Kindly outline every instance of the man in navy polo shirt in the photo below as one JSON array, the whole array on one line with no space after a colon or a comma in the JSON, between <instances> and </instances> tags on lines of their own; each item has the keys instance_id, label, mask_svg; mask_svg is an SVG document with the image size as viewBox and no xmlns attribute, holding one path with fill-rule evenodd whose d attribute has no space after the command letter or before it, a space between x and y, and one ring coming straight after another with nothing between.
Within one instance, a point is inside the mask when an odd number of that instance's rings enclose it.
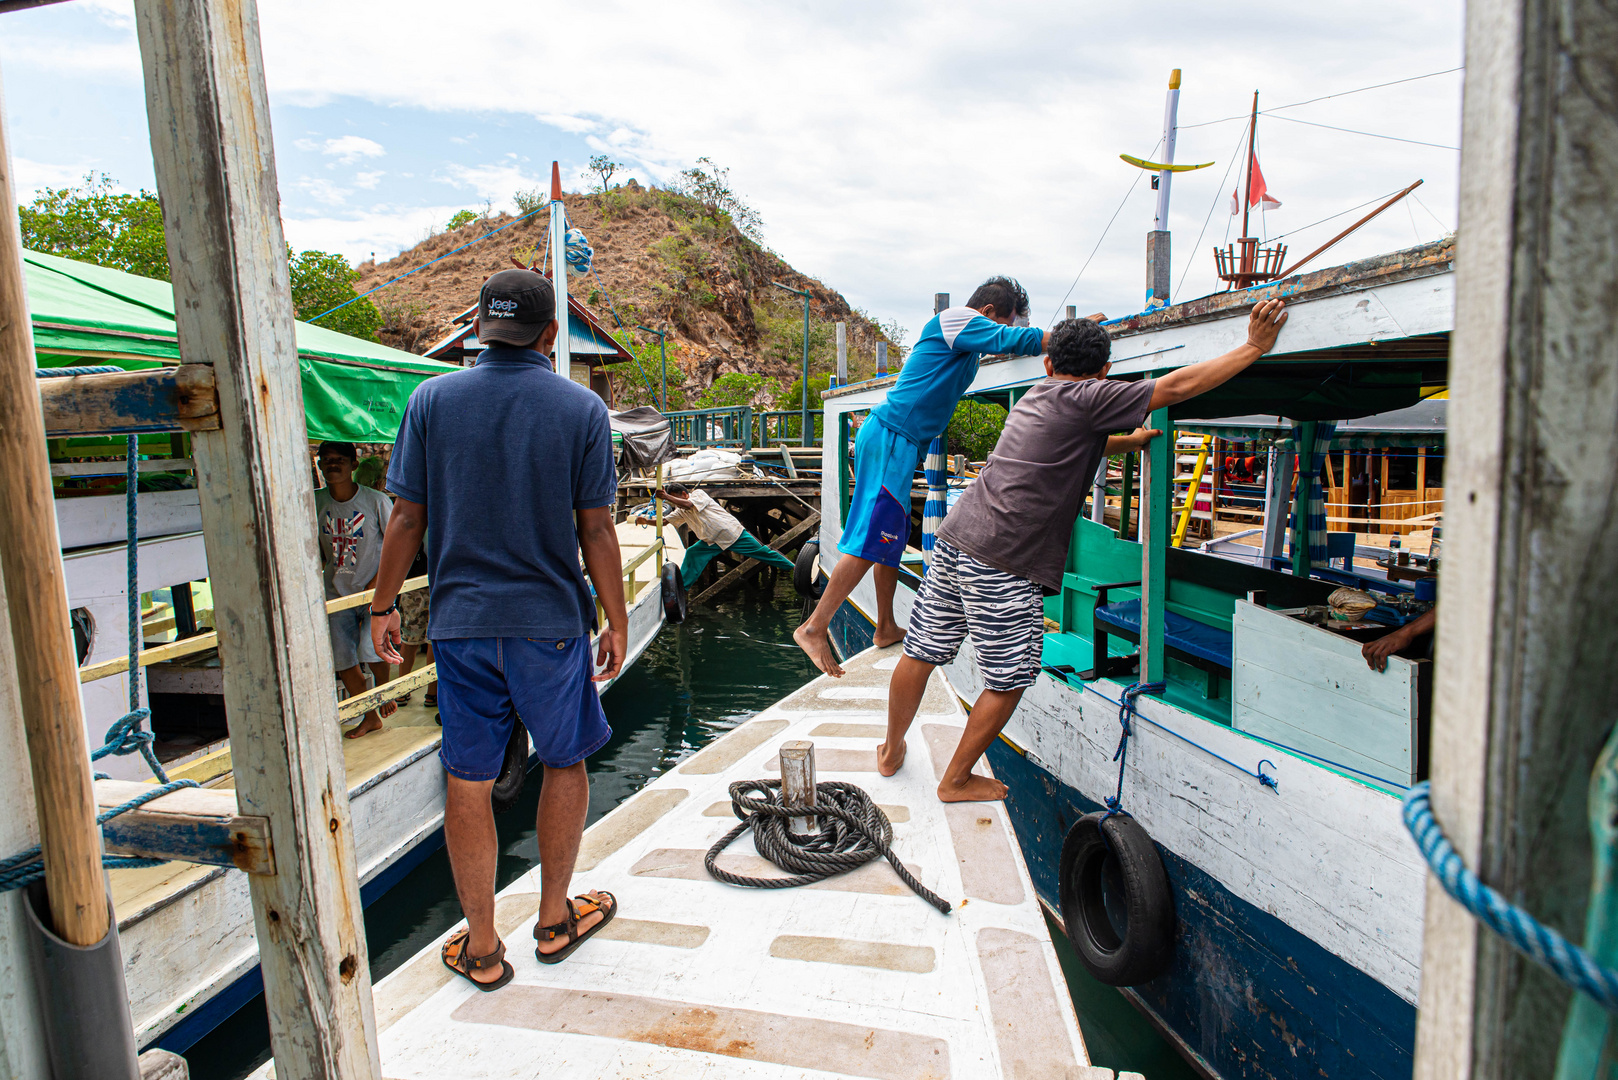
<instances>
[{"instance_id":1,"label":"man in navy polo shirt","mask_svg":"<svg viewBox=\"0 0 1618 1080\"><path fill-rule=\"evenodd\" d=\"M397 495L376 581L372 625L378 653L396 664L399 635L395 598L429 525L430 637L437 666L443 763L448 773L444 836L468 929L452 936L442 949L445 964L483 989L497 989L513 976L493 923L497 841L490 797L515 722L526 725L545 773L536 821L543 879L535 948L540 962L557 963L615 915L618 902L604 891L567 897L588 808L587 758L611 736L594 683L616 676L625 655L627 623L619 548L612 515L616 480L607 410L595 393L554 372L548 355L558 330L552 286L530 270L505 270L483 283L475 331L487 348L474 368L425 380L410 397L392 456L387 485ZM579 564L580 552L608 620L592 663L590 635L595 625L595 602Z\"/></svg>"}]
</instances>

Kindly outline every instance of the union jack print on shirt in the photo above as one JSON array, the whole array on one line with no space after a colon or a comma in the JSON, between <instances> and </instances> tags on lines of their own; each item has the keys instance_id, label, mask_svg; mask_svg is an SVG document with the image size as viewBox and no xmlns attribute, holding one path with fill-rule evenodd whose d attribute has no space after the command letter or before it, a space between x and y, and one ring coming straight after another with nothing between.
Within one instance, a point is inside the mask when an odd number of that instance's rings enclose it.
<instances>
[{"instance_id":1,"label":"union jack print on shirt","mask_svg":"<svg viewBox=\"0 0 1618 1080\"><path fill-rule=\"evenodd\" d=\"M337 569L346 569L356 565L359 542L364 538L365 512L357 511L352 515L344 517L328 512L325 516L322 532L331 540L334 563Z\"/></svg>"}]
</instances>

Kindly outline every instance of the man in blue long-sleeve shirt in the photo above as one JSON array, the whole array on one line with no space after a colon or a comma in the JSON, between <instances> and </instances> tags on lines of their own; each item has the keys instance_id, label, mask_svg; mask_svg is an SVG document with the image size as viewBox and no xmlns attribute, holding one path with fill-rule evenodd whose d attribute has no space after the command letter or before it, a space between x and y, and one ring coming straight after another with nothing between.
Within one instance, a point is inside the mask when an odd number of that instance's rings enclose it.
<instances>
[{"instance_id":1,"label":"man in blue long-sleeve shirt","mask_svg":"<svg viewBox=\"0 0 1618 1080\"><path fill-rule=\"evenodd\" d=\"M1047 332L1027 327L1028 297L1016 280L995 276L976 288L965 306L948 308L929 321L883 403L872 410L857 436L855 447L855 485L838 548L842 554L811 617L794 631L794 639L824 673L842 676L827 633L833 615L873 565L878 607L874 644L889 646L905 636L892 615L897 572L910 532L911 484L925 447L944 431L957 405L975 377L982 355L1041 355L1048 341Z\"/></svg>"}]
</instances>

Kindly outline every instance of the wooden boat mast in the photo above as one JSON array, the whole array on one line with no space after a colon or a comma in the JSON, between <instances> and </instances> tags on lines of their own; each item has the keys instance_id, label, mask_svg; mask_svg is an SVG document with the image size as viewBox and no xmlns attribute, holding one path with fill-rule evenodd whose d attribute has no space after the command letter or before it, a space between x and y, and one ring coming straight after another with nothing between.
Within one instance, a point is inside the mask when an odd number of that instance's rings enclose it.
<instances>
[{"instance_id":1,"label":"wooden boat mast","mask_svg":"<svg viewBox=\"0 0 1618 1080\"><path fill-rule=\"evenodd\" d=\"M550 241L552 256L552 277L559 328L553 353L554 370L565 378L571 378L570 323L567 276L566 245L567 220L559 174L559 162L552 161L551 196L549 223Z\"/></svg>"},{"instance_id":2,"label":"wooden boat mast","mask_svg":"<svg viewBox=\"0 0 1618 1080\"><path fill-rule=\"evenodd\" d=\"M1249 234L1249 220L1251 205L1251 195L1252 173L1256 150L1256 122L1259 91L1254 91L1249 129L1248 152L1243 184L1242 201L1243 206L1242 237L1247 238Z\"/></svg>"}]
</instances>

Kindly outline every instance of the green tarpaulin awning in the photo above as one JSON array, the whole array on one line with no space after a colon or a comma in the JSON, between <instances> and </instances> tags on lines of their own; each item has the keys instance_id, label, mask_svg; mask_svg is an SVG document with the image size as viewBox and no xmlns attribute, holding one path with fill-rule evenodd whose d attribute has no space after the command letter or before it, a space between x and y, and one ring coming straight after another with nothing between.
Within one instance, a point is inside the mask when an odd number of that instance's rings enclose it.
<instances>
[{"instance_id":1,"label":"green tarpaulin awning","mask_svg":"<svg viewBox=\"0 0 1618 1080\"><path fill-rule=\"evenodd\" d=\"M26 283L39 366L46 367L103 364L133 369L179 363L172 286L165 282L32 251L24 251ZM409 395L424 379L460 368L299 321L296 333L308 435L311 440L334 439L371 443L393 441Z\"/></svg>"}]
</instances>

